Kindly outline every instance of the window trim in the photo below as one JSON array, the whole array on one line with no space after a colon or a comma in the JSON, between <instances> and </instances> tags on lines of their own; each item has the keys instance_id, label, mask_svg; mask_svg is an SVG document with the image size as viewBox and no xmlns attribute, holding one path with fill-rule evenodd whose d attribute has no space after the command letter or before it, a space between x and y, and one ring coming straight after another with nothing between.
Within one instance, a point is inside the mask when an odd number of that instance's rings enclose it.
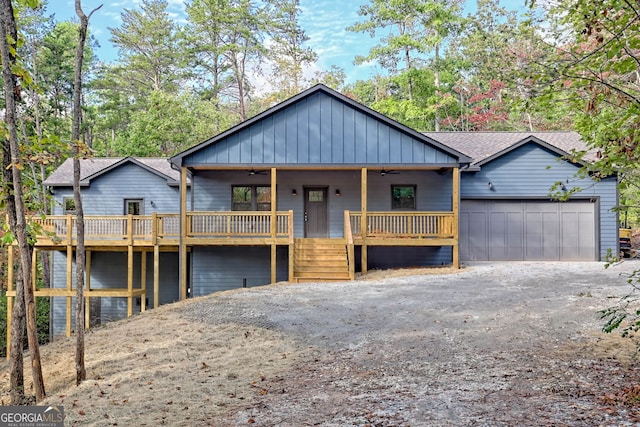
<instances>
[{"instance_id":1,"label":"window trim","mask_svg":"<svg viewBox=\"0 0 640 427\"><path fill-rule=\"evenodd\" d=\"M246 187L251 189L251 193L250 208L248 211L257 211L263 212L271 210L273 192L271 190L271 185L265 184L250 184L246 185L238 184L232 184L231 186L230 199L231 197L230 206L231 211L247 211L247 210L235 210L234 193L234 189L238 187ZM264 209L258 210L258 188L269 188L269 209ZM263 203L259 203L262 205Z\"/></svg>"},{"instance_id":2,"label":"window trim","mask_svg":"<svg viewBox=\"0 0 640 427\"><path fill-rule=\"evenodd\" d=\"M138 214L131 214L139 216L144 215L144 198L124 198L123 201L123 209L124 215L128 215L128 203L133 202L137 202L139 203L140 211Z\"/></svg>"},{"instance_id":3,"label":"window trim","mask_svg":"<svg viewBox=\"0 0 640 427\"><path fill-rule=\"evenodd\" d=\"M62 202L62 207L64 215L74 215L77 213L75 205L75 199L74 197L70 197L64 196ZM73 204L73 210L68 210L67 207L67 202L72 202Z\"/></svg>"},{"instance_id":4,"label":"window trim","mask_svg":"<svg viewBox=\"0 0 640 427\"><path fill-rule=\"evenodd\" d=\"M417 184L391 184L390 199L391 197L391 210L400 211L413 211L417 210ZM413 189L413 207L394 207L394 189L399 187L407 187Z\"/></svg>"}]
</instances>

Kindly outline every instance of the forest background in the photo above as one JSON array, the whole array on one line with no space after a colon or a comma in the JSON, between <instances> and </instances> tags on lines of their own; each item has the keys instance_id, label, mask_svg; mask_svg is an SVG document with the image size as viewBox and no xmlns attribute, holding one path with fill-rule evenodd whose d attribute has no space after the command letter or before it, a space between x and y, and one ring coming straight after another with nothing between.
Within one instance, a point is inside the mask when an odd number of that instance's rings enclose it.
<instances>
[{"instance_id":1,"label":"forest background","mask_svg":"<svg viewBox=\"0 0 640 427\"><path fill-rule=\"evenodd\" d=\"M110 29L110 41L117 53L115 59L101 60L95 40L87 44L85 56L82 135L90 156L171 156L246 119L317 83L323 83L367 106L419 131L519 131L576 130L611 165L611 154L601 147L603 139L620 139L607 130L596 136L593 122L584 118L590 98L608 95L590 90L588 81L571 81L594 66L603 80L602 64L591 65L579 60L592 48L597 38L584 38L586 25L603 26L603 34L621 35L602 20L602 8L577 1L570 2L576 15L562 13L562 2L520 3L510 11L497 0L479 0L473 9L462 1L420 0L372 1L360 7L359 18L344 30L372 38L369 51L353 53L353 64L374 64L370 78L348 82L345 69L333 64L322 70L302 23L313 21L313 16L303 19L299 0L186 0L183 17L175 15L166 0L145 0L121 12L120 25ZM33 189L37 190L48 172L68 156L71 125L74 50L77 42L77 18L59 22L52 17L46 0L37 9L18 9L18 26L24 39L20 56L30 77L21 112L22 138L32 164ZM635 191L626 192L623 187L623 205L635 206ZM625 70L615 70L625 84L631 83ZM601 6L625 9L625 0ZM637 11L630 2L627 11L637 19ZM630 73L637 72L637 63L632 61ZM604 100L607 108L619 101ZM580 6L590 9L580 17Z\"/></svg>"}]
</instances>

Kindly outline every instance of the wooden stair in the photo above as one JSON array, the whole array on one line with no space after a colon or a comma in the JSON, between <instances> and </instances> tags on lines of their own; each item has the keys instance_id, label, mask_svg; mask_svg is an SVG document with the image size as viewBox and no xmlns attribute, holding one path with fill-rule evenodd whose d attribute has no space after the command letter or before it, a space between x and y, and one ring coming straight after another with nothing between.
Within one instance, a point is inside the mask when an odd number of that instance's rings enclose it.
<instances>
[{"instance_id":1,"label":"wooden stair","mask_svg":"<svg viewBox=\"0 0 640 427\"><path fill-rule=\"evenodd\" d=\"M296 282L339 281L343 281L350 280L346 243L345 239L313 238L304 238L302 239L295 239L294 264L294 277Z\"/></svg>"}]
</instances>

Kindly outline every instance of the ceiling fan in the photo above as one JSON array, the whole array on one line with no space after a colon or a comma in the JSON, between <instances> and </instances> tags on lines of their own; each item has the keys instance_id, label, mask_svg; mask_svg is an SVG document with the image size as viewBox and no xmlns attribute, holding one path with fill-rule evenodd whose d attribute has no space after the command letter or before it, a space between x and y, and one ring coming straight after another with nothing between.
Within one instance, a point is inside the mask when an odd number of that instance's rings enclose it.
<instances>
[{"instance_id":1,"label":"ceiling fan","mask_svg":"<svg viewBox=\"0 0 640 427\"><path fill-rule=\"evenodd\" d=\"M256 170L252 168L252 169L248 171L248 175L250 176L255 175L266 175L267 171L265 170Z\"/></svg>"},{"instance_id":2,"label":"ceiling fan","mask_svg":"<svg viewBox=\"0 0 640 427\"><path fill-rule=\"evenodd\" d=\"M384 168L380 170L380 175L383 176L390 174L398 174L401 173L394 170L385 170Z\"/></svg>"}]
</instances>

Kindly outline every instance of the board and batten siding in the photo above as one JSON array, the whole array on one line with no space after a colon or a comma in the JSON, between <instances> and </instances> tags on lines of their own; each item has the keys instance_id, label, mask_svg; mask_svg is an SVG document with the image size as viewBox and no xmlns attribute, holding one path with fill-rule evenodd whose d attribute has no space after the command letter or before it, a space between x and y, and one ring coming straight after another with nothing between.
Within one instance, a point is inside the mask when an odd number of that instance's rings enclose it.
<instances>
[{"instance_id":1,"label":"board and batten siding","mask_svg":"<svg viewBox=\"0 0 640 427\"><path fill-rule=\"evenodd\" d=\"M182 165L187 166L242 164L325 164L329 165L350 164L354 165L381 164L455 164L458 160L449 154L365 113L326 93L317 92L285 108L280 109L252 124L241 128L220 140L184 157Z\"/></svg>"},{"instance_id":2,"label":"board and batten siding","mask_svg":"<svg viewBox=\"0 0 640 427\"><path fill-rule=\"evenodd\" d=\"M612 177L597 181L587 178L576 177L580 166L562 159L555 153L535 143L530 142L482 166L480 172L469 172L461 174L461 199L541 200L549 197L550 189L554 183L561 182L569 189L578 187L582 190L571 197L577 199L598 199L599 210L596 214L600 225L595 235L599 236L600 256L603 260L611 250L616 255L618 235L618 219L615 209L617 203L616 178ZM492 188L488 187L491 181Z\"/></svg>"}]
</instances>

